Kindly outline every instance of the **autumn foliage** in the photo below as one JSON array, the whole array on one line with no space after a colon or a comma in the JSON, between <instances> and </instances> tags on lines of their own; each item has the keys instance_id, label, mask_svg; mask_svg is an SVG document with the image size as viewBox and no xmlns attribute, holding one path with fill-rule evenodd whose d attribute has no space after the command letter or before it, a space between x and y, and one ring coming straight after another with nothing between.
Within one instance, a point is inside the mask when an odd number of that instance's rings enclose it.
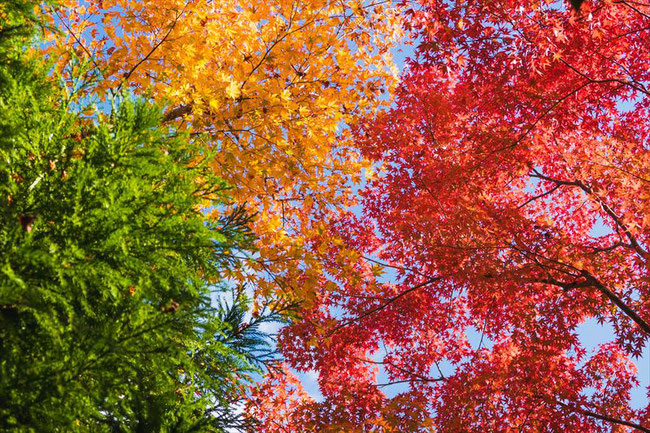
<instances>
[{"instance_id":1,"label":"autumn foliage","mask_svg":"<svg viewBox=\"0 0 650 433\"><path fill-rule=\"evenodd\" d=\"M360 0L314 1L156 0L67 0L55 15L64 36L55 35L56 46L50 52L60 59L59 66L64 73L71 52L92 61L99 73L92 91L127 89L168 105L166 120L201 135L199 140L217 152L212 164L215 173L231 184L233 200L257 215L255 227L259 258L247 260L251 272L230 275L237 280L253 282L259 293L294 297L310 302L323 267L309 245L310 239L327 230L327 214L354 204L351 188L369 167L351 143L349 129L343 127L387 104L384 95L394 84L396 72L392 67L390 50L403 31L397 21L398 10L385 4Z\"/></svg>"},{"instance_id":2,"label":"autumn foliage","mask_svg":"<svg viewBox=\"0 0 650 433\"><path fill-rule=\"evenodd\" d=\"M67 0L52 12L52 23L62 31L51 35L45 51L65 79L82 59L88 69L83 89L89 95L133 93L166 106L163 123L185 132L213 155L210 170L229 184L233 202L214 208L209 218L218 220L228 206L245 207L254 218L255 249L235 257L246 264L222 271L224 279L250 285L259 302L288 298L301 304L298 317L280 332L277 344L286 364L273 370L250 392L247 410L266 432L379 432L650 431L650 408L632 404L630 394L641 382L634 362L647 346L650 329L650 4L630 0L542 1L486 0L377 2L361 0L238 1L234 0ZM601 323L613 330L615 340L588 350L580 331L585 323ZM398 85L391 52L406 35L417 47L405 66ZM321 398L310 397L293 373L316 371Z\"/></svg>"}]
</instances>

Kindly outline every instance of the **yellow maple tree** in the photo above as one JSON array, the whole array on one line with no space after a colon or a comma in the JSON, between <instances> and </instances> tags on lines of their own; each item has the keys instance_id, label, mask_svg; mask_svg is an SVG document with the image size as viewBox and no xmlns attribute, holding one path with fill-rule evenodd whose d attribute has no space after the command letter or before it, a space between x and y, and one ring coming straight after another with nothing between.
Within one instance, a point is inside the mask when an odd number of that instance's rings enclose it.
<instances>
[{"instance_id":1,"label":"yellow maple tree","mask_svg":"<svg viewBox=\"0 0 650 433\"><path fill-rule=\"evenodd\" d=\"M54 36L54 49L49 52L57 56L63 69L72 52L91 63L100 76L93 90L114 92L127 89L169 106L165 120L192 131L217 153L213 163L214 171L232 185L232 200L258 214L254 226L260 252L248 262L247 270L231 276L241 281L254 280L258 295L288 294L309 303L316 284L323 279L319 252L310 247L310 239L326 233L328 216L354 204L353 188L371 168L351 145L347 127L387 105L387 98L382 96L395 84L396 73L390 51L401 37L398 7L388 1L348 0L257 0L244 2L231 0L68 0L52 13L61 33Z\"/></svg>"}]
</instances>

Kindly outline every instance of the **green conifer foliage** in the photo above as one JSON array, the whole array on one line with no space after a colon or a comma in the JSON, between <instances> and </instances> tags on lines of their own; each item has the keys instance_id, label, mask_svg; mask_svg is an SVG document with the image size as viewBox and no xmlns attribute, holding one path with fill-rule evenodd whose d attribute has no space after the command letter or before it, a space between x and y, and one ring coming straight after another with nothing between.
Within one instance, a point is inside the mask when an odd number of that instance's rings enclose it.
<instances>
[{"instance_id":1,"label":"green conifer foliage","mask_svg":"<svg viewBox=\"0 0 650 433\"><path fill-rule=\"evenodd\" d=\"M246 298L240 295L229 303L214 303L224 286L221 275L225 268L239 265L233 253L250 248L249 218L239 209L215 223L205 222L203 207L225 206L227 186L210 174L205 153L186 137L161 126L162 111L145 103L124 99L112 113L84 117L70 95L23 53L33 22L33 1L1 3L3 19L0 29L0 402L0 430L34 432L165 432L220 431L228 426L246 428L248 421L238 416L235 403L242 397L242 385L268 358L259 324L278 317L274 310L245 323Z\"/></svg>"}]
</instances>

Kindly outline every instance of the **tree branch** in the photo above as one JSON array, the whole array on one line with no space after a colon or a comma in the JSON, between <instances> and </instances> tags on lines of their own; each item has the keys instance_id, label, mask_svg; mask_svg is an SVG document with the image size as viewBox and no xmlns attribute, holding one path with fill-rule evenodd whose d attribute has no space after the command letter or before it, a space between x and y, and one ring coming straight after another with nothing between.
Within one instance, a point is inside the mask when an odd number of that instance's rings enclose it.
<instances>
[{"instance_id":1,"label":"tree branch","mask_svg":"<svg viewBox=\"0 0 650 433\"><path fill-rule=\"evenodd\" d=\"M575 281L570 283L566 283L552 279L546 279L540 280L540 282L557 286L562 288L567 291L576 288L594 287L618 307L626 315L631 319L648 335L650 335L650 324L643 319L614 292L603 284L596 278L586 270L581 270L579 274L583 277L583 281Z\"/></svg>"},{"instance_id":2,"label":"tree branch","mask_svg":"<svg viewBox=\"0 0 650 433\"><path fill-rule=\"evenodd\" d=\"M334 329L327 334L328 337L334 334L343 328L353 323L361 320L388 307L391 304L408 294L418 289L426 286L443 278L441 277L436 277L428 280L422 283L410 288L387 300L387 301L380 305L367 311L356 317L348 320L335 327Z\"/></svg>"},{"instance_id":3,"label":"tree branch","mask_svg":"<svg viewBox=\"0 0 650 433\"><path fill-rule=\"evenodd\" d=\"M597 419L615 424L629 427L646 433L650 433L650 428L641 425L630 421L623 420L606 415L599 414L595 412L572 405L558 401L556 403L564 407L589 417Z\"/></svg>"},{"instance_id":4,"label":"tree branch","mask_svg":"<svg viewBox=\"0 0 650 433\"><path fill-rule=\"evenodd\" d=\"M193 108L193 104L184 104L173 108L164 113L162 121L163 123L167 123L177 119L191 113Z\"/></svg>"}]
</instances>

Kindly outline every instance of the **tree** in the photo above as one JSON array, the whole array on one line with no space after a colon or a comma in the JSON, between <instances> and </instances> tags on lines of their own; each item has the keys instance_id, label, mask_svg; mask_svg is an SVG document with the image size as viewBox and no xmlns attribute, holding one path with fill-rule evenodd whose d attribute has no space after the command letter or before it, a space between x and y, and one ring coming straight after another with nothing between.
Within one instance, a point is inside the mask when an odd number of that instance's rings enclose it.
<instances>
[{"instance_id":1,"label":"tree","mask_svg":"<svg viewBox=\"0 0 650 433\"><path fill-rule=\"evenodd\" d=\"M650 180L649 115L650 9L646 3L624 1L585 1L578 12L556 1L524 2L511 0L438 2L421 1L408 12L407 26L421 42L398 89L395 108L357 128L357 141L365 156L383 165L383 171L363 192L364 215L351 215L339 225L350 244L397 275L394 284L375 284L370 265L361 261L356 266L365 278L355 285L343 285L316 304L310 314L284 331L280 344L290 365L300 370L316 370L325 400L319 404L305 397L293 399L285 426L326 426L322 416L332 417L329 425L346 422L350 431L595 431L650 431L650 409L634 410L630 403L630 390L640 382L632 359L640 355L650 336L650 289L648 276L650 253ZM616 340L589 353L580 342L579 326L587 320L610 324L616 333ZM385 396L373 373L381 365L392 383L405 382L409 388L392 399ZM259 404L270 412L274 402L261 391ZM282 431L269 421L279 422L269 415L267 431ZM321 248L335 250L337 246L323 239ZM280 380L265 387L284 387Z\"/></svg>"},{"instance_id":2,"label":"tree","mask_svg":"<svg viewBox=\"0 0 650 433\"><path fill-rule=\"evenodd\" d=\"M231 185L233 200L258 214L253 229L257 237L258 256L248 258L253 276L236 271L231 277L240 281L252 279L258 295L289 297L311 303L323 271L318 252L311 249L312 239L329 230L327 216L354 204L353 187L370 167L351 144L349 125L387 103L380 97L396 82L390 52L401 32L397 10L383 2L360 0L237 1L181 0L164 1L98 0L69 0L51 14L64 36L56 35L51 53L64 68L72 51L93 65L99 77L94 90L101 93L108 89L127 89L171 106L164 119L179 128L202 133L201 142L213 149L212 170ZM221 210L215 208L214 217L218 219Z\"/></svg>"},{"instance_id":3,"label":"tree","mask_svg":"<svg viewBox=\"0 0 650 433\"><path fill-rule=\"evenodd\" d=\"M223 274L241 264L235 254L251 249L250 217L240 209L223 213L217 221L206 221L205 208L228 205L228 186L210 170L207 153L193 144L186 134L161 125L163 113L155 106L120 95L103 111L92 107L79 88L86 78L82 62L70 64L79 74L69 86L60 86L28 45L39 18L33 11L36 2L26 0L2 4L3 23L0 29L0 304L0 425L2 431L183 432L247 428L250 424L237 407L245 384L271 359L260 324L279 318L281 306L271 304L251 318L244 316L250 305L241 291L228 302Z\"/></svg>"}]
</instances>

